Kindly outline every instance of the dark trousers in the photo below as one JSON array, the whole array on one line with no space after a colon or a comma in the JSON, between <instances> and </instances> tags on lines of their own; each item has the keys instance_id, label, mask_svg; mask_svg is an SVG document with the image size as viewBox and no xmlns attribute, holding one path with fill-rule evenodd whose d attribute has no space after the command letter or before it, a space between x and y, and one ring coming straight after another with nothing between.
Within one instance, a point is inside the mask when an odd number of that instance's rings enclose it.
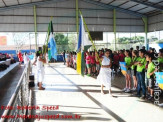
<instances>
[{"instance_id":1,"label":"dark trousers","mask_svg":"<svg viewBox=\"0 0 163 122\"><path fill-rule=\"evenodd\" d=\"M137 86L137 95L141 96L140 95L141 87L142 89L143 95L146 95L146 91L145 78L145 72L137 72L136 76L137 78L138 85Z\"/></svg>"},{"instance_id":2,"label":"dark trousers","mask_svg":"<svg viewBox=\"0 0 163 122\"><path fill-rule=\"evenodd\" d=\"M65 62L65 57L63 55L64 66L65 64L66 60Z\"/></svg>"}]
</instances>

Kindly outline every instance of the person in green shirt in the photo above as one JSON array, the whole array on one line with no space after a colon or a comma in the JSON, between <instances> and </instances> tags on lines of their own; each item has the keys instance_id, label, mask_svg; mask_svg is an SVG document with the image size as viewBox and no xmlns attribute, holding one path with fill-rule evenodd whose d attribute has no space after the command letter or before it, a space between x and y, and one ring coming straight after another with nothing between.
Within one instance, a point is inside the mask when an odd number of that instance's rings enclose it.
<instances>
[{"instance_id":1,"label":"person in green shirt","mask_svg":"<svg viewBox=\"0 0 163 122\"><path fill-rule=\"evenodd\" d=\"M146 54L146 61L148 61L149 62L147 72L147 83L148 85L147 86L149 95L148 99L151 100L153 97L154 83L154 78L155 66L153 62L152 63L153 56L149 53L150 54Z\"/></svg>"},{"instance_id":2,"label":"person in green shirt","mask_svg":"<svg viewBox=\"0 0 163 122\"><path fill-rule=\"evenodd\" d=\"M125 77L126 77L126 89L125 87L123 91L128 92L126 93L130 92L131 88L131 70L132 58L130 56L130 51L128 50L125 51L125 57L126 55L125 59L127 71L127 73Z\"/></svg>"},{"instance_id":3,"label":"person in green shirt","mask_svg":"<svg viewBox=\"0 0 163 122\"><path fill-rule=\"evenodd\" d=\"M157 59L159 63L159 67L158 70L159 72L163 72L163 49L160 49L159 51L159 55L158 59Z\"/></svg>"},{"instance_id":4,"label":"person in green shirt","mask_svg":"<svg viewBox=\"0 0 163 122\"><path fill-rule=\"evenodd\" d=\"M145 72L146 58L144 57L145 53L145 50L143 49L142 48L139 52L139 56L137 60L138 61L133 64L137 66L137 70L136 77L138 82L137 87L137 95L139 98L141 94L140 93L142 88L142 93L144 94L140 97L143 99L145 99L146 95L146 91L145 78Z\"/></svg>"},{"instance_id":5,"label":"person in green shirt","mask_svg":"<svg viewBox=\"0 0 163 122\"><path fill-rule=\"evenodd\" d=\"M133 64L136 62L137 62L138 56L137 58L138 51L137 50L133 50L132 53L132 63L133 61L131 68L131 72L133 79L133 86L132 91L136 91L137 87L137 82L136 75L137 71L135 70L137 70L137 66Z\"/></svg>"}]
</instances>

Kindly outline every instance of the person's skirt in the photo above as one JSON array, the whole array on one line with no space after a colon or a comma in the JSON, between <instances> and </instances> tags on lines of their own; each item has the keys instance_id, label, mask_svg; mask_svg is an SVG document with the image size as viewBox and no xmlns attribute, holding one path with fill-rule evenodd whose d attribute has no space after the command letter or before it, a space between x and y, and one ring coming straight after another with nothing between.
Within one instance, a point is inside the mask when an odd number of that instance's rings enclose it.
<instances>
[{"instance_id":1,"label":"person's skirt","mask_svg":"<svg viewBox=\"0 0 163 122\"><path fill-rule=\"evenodd\" d=\"M37 82L44 82L44 74L45 76L44 68L38 70L37 68L37 74L36 72L37 76Z\"/></svg>"},{"instance_id":2,"label":"person's skirt","mask_svg":"<svg viewBox=\"0 0 163 122\"><path fill-rule=\"evenodd\" d=\"M111 69L109 68L102 68L101 67L100 72L97 78L98 81L102 83L101 84L105 86L108 90L111 89Z\"/></svg>"}]
</instances>

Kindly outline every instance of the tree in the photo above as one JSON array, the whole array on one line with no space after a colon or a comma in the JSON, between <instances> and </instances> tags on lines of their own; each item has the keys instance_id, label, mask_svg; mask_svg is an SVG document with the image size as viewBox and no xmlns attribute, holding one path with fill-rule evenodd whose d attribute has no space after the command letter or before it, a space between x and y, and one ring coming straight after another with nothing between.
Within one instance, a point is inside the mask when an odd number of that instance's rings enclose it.
<instances>
[{"instance_id":1,"label":"tree","mask_svg":"<svg viewBox=\"0 0 163 122\"><path fill-rule=\"evenodd\" d=\"M69 41L68 42L69 47L68 45L70 51L76 51L77 49L77 36L74 34L70 34L68 37Z\"/></svg>"},{"instance_id":2,"label":"tree","mask_svg":"<svg viewBox=\"0 0 163 122\"><path fill-rule=\"evenodd\" d=\"M67 41L69 40L65 39L65 36L61 33L56 33L55 35L55 39L57 46L57 52L60 53L64 50L66 50L66 45L68 42Z\"/></svg>"},{"instance_id":3,"label":"tree","mask_svg":"<svg viewBox=\"0 0 163 122\"><path fill-rule=\"evenodd\" d=\"M13 39L16 49L17 52L22 49L24 44L28 41L29 41L29 34L27 33L13 33Z\"/></svg>"},{"instance_id":4,"label":"tree","mask_svg":"<svg viewBox=\"0 0 163 122\"><path fill-rule=\"evenodd\" d=\"M144 42L145 38L142 36L136 36L129 38L130 37L125 37L117 38L118 42L121 43L127 43L125 44L130 43Z\"/></svg>"}]
</instances>

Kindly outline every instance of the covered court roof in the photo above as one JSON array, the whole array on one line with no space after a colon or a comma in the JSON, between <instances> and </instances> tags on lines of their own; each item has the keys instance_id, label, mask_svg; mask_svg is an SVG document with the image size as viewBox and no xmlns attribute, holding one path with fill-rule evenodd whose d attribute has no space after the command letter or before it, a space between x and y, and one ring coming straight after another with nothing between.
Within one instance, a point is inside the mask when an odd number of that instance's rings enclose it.
<instances>
[{"instance_id":1,"label":"covered court roof","mask_svg":"<svg viewBox=\"0 0 163 122\"><path fill-rule=\"evenodd\" d=\"M163 30L163 0L78 0L78 7L82 12L87 24L90 31L113 32L114 28L113 27L113 17L114 19L113 9L117 10L116 11L116 32L145 32L144 26L144 22L142 21L142 17L148 17L148 32ZM52 15L53 17L53 27L55 32L76 32L78 23L76 13L77 8L76 0L0 0L0 32L34 32L34 13L33 6L36 5L36 12L37 32L47 32L47 26ZM78 18L79 20L79 15Z\"/></svg>"},{"instance_id":2,"label":"covered court roof","mask_svg":"<svg viewBox=\"0 0 163 122\"><path fill-rule=\"evenodd\" d=\"M83 1L94 4L112 9L116 8L117 10L128 13L133 14L140 16L142 15L142 16L146 15L149 16L149 15L157 13L163 11L163 0L81 0ZM23 7L24 6L37 5L44 4L50 2L69 1L67 0L1 0L0 3L0 10L10 9L15 8Z\"/></svg>"}]
</instances>

